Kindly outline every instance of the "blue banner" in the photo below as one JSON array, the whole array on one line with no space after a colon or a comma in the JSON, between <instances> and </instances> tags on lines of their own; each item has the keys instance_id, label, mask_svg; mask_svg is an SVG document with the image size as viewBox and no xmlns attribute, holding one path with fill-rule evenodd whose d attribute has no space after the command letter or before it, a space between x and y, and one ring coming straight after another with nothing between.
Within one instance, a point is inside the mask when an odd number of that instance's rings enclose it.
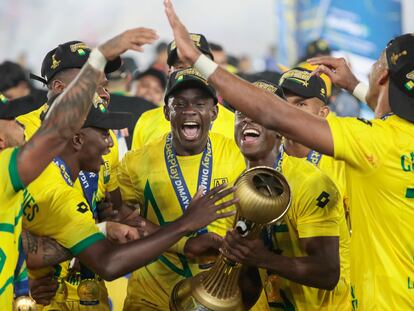
<instances>
[{"instance_id":1,"label":"blue banner","mask_svg":"<svg viewBox=\"0 0 414 311\"><path fill-rule=\"evenodd\" d=\"M310 42L322 38L326 40L332 49L345 51L351 53L372 59L377 59L389 40L402 33L402 17L400 0L366 0L362 1L354 0L278 0L276 9L279 37L278 41L279 47L279 55L278 62L287 65L293 65L296 61L305 56L305 47Z\"/></svg>"},{"instance_id":2,"label":"blue banner","mask_svg":"<svg viewBox=\"0 0 414 311\"><path fill-rule=\"evenodd\" d=\"M377 59L388 42L394 37L402 33L402 29L401 4L399 0L376 0L354 1L332 0L326 15L324 28L322 33L322 37L327 40L333 48L346 51L373 59Z\"/></svg>"}]
</instances>

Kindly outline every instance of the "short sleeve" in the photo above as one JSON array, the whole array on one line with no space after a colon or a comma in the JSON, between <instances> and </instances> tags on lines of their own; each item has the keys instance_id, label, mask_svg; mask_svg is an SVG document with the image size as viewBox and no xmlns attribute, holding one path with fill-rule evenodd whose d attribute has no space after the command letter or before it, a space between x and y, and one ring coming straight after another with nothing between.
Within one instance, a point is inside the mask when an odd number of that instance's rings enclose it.
<instances>
[{"instance_id":1,"label":"short sleeve","mask_svg":"<svg viewBox=\"0 0 414 311\"><path fill-rule=\"evenodd\" d=\"M307 178L306 182L303 183L304 186L295 194L296 198L300 201L295 205L297 209L294 214L295 214L299 238L305 238L321 236L339 236L339 223L340 219L339 206L339 193L333 181L326 175L319 171L318 174L313 174Z\"/></svg>"},{"instance_id":2,"label":"short sleeve","mask_svg":"<svg viewBox=\"0 0 414 311\"><path fill-rule=\"evenodd\" d=\"M24 189L25 187L20 177L18 172L17 161L17 156L20 149L19 148L15 148L11 153L9 161L9 165L8 167L10 180L12 184L14 191L17 192L20 190Z\"/></svg>"},{"instance_id":3,"label":"short sleeve","mask_svg":"<svg viewBox=\"0 0 414 311\"><path fill-rule=\"evenodd\" d=\"M54 239L64 247L70 250L74 257L90 246L100 240L104 239L105 237L99 230L95 223L92 213L88 204L80 191L74 191L69 191L55 191L53 197L53 208L50 217L51 225L50 223L51 230L55 232L49 236Z\"/></svg>"},{"instance_id":4,"label":"short sleeve","mask_svg":"<svg viewBox=\"0 0 414 311\"><path fill-rule=\"evenodd\" d=\"M120 163L118 167L117 174L119 186L121 193L123 201L130 204L138 204L142 205L144 198L143 192L139 188L139 177L134 168L138 165L139 161L139 154L141 150L134 150L126 153L123 159Z\"/></svg>"},{"instance_id":5,"label":"short sleeve","mask_svg":"<svg viewBox=\"0 0 414 311\"><path fill-rule=\"evenodd\" d=\"M333 116L327 119L333 139L334 145L334 158L338 160L343 160L349 165L361 171L369 171L378 167L381 163L381 155L386 153L391 146L390 144L377 143L386 139L392 139L392 137L387 138L387 134L382 129L384 128L380 125L381 120L376 120L370 121L360 118L342 118Z\"/></svg>"}]
</instances>

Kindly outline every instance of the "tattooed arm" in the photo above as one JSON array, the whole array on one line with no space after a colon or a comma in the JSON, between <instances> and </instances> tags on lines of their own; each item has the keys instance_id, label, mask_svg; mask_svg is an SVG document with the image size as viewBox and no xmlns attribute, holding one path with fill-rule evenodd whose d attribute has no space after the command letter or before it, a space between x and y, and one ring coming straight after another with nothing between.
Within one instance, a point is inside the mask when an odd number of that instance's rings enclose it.
<instances>
[{"instance_id":1,"label":"tattooed arm","mask_svg":"<svg viewBox=\"0 0 414 311\"><path fill-rule=\"evenodd\" d=\"M54 240L50 238L46 237L39 237L32 234L28 230L23 230L22 235L22 241L23 247L27 257L26 264L29 269L37 269L49 266L52 266L72 258L71 252L65 248L60 245Z\"/></svg>"},{"instance_id":2,"label":"tattooed arm","mask_svg":"<svg viewBox=\"0 0 414 311\"><path fill-rule=\"evenodd\" d=\"M104 79L104 74L87 63L86 63L76 78L72 81L68 87L55 101L46 118L40 128L27 144L22 147L18 155L17 162L17 169L21 180L24 185L27 185L39 175L52 160L56 156L60 153L69 139L82 127L91 106L93 97L100 79ZM124 32L106 42L98 47L99 50L107 60L113 60L121 54L128 50L142 51L142 46L152 42L158 38L154 30L143 28L136 28Z\"/></svg>"}]
</instances>

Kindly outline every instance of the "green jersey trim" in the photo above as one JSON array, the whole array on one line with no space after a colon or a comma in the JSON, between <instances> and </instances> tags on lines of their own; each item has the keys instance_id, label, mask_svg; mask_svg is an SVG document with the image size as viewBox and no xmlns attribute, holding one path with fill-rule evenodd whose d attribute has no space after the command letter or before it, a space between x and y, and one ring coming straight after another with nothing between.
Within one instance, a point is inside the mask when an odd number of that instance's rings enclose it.
<instances>
[{"instance_id":1,"label":"green jersey trim","mask_svg":"<svg viewBox=\"0 0 414 311\"><path fill-rule=\"evenodd\" d=\"M11 276L0 289L0 295L4 294L3 293L7 288L7 287L13 283L14 278L15 277Z\"/></svg>"},{"instance_id":2,"label":"green jersey trim","mask_svg":"<svg viewBox=\"0 0 414 311\"><path fill-rule=\"evenodd\" d=\"M9 173L12 184L15 192L17 192L20 190L24 189L25 187L19 176L17 166L17 155L20 149L19 148L15 148L12 153L9 164Z\"/></svg>"},{"instance_id":3,"label":"green jersey trim","mask_svg":"<svg viewBox=\"0 0 414 311\"><path fill-rule=\"evenodd\" d=\"M90 246L95 243L101 240L105 239L105 237L101 232L97 232L86 238L75 245L69 249L73 256L76 256Z\"/></svg>"},{"instance_id":4,"label":"green jersey trim","mask_svg":"<svg viewBox=\"0 0 414 311\"><path fill-rule=\"evenodd\" d=\"M6 223L0 223L0 231L5 232L14 233L14 225Z\"/></svg>"}]
</instances>

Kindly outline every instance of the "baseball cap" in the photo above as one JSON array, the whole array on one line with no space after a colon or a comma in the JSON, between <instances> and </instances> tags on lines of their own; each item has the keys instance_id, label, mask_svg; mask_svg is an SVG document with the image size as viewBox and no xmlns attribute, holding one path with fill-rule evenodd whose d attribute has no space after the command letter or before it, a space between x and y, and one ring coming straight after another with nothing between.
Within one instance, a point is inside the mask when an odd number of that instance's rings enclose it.
<instances>
[{"instance_id":1,"label":"baseball cap","mask_svg":"<svg viewBox=\"0 0 414 311\"><path fill-rule=\"evenodd\" d=\"M134 74L133 80L138 80L145 76L153 76L159 80L161 84L163 90L165 90L167 82L167 78L164 72L153 67L151 67L141 72L137 70Z\"/></svg>"},{"instance_id":2,"label":"baseball cap","mask_svg":"<svg viewBox=\"0 0 414 311\"><path fill-rule=\"evenodd\" d=\"M307 98L312 98L314 97L320 99L326 106L328 103L327 91L325 83L323 79L315 75L311 75L311 71L300 67L296 67L287 71L283 73L279 81L279 85L283 90L284 92L289 91L299 96Z\"/></svg>"},{"instance_id":3,"label":"baseball cap","mask_svg":"<svg viewBox=\"0 0 414 311\"><path fill-rule=\"evenodd\" d=\"M165 104L168 105L168 100L171 95L178 90L185 88L191 87L191 86L200 88L204 89L207 93L213 97L215 103L217 103L217 97L215 89L210 85L208 83L195 68L188 68L187 69L181 70L176 71L171 74L167 86L167 90L164 99Z\"/></svg>"},{"instance_id":4,"label":"baseball cap","mask_svg":"<svg viewBox=\"0 0 414 311\"><path fill-rule=\"evenodd\" d=\"M34 110L35 108L33 104L34 98L30 95L18 98L13 100L9 100L0 92L0 119L11 120L19 116L30 112Z\"/></svg>"},{"instance_id":5,"label":"baseball cap","mask_svg":"<svg viewBox=\"0 0 414 311\"><path fill-rule=\"evenodd\" d=\"M132 119L130 113L122 112L112 112L108 111L102 103L100 103L96 106L92 106L88 114L85 122L82 128L93 127L103 129L121 129L129 127Z\"/></svg>"},{"instance_id":6,"label":"baseball cap","mask_svg":"<svg viewBox=\"0 0 414 311\"><path fill-rule=\"evenodd\" d=\"M392 112L401 117L411 122L414 122L414 33L412 34L405 34L397 37L389 42L385 51L388 64L389 74L389 100Z\"/></svg>"},{"instance_id":7,"label":"baseball cap","mask_svg":"<svg viewBox=\"0 0 414 311\"><path fill-rule=\"evenodd\" d=\"M195 45L202 53L210 56L213 61L215 59L214 58L209 46L209 44L204 35L200 34L191 33L190 36L193 41ZM168 45L168 53L167 64L172 67L174 63L178 57L177 53L177 49L175 40L171 41Z\"/></svg>"},{"instance_id":8,"label":"baseball cap","mask_svg":"<svg viewBox=\"0 0 414 311\"><path fill-rule=\"evenodd\" d=\"M331 54L331 50L329 46L328 42L323 39L318 39L316 40L311 42L307 45L306 50L306 57L309 58L314 57L318 55L329 55Z\"/></svg>"},{"instance_id":9,"label":"baseball cap","mask_svg":"<svg viewBox=\"0 0 414 311\"><path fill-rule=\"evenodd\" d=\"M55 48L47 53L43 60L41 68L41 77L31 74L30 77L46 84L58 73L67 69L78 68L82 68L89 56L91 49L84 43L80 41L71 41L59 45ZM104 70L106 74L110 73L116 70L121 66L122 62L120 57L118 57L113 60L107 62Z\"/></svg>"},{"instance_id":10,"label":"baseball cap","mask_svg":"<svg viewBox=\"0 0 414 311\"><path fill-rule=\"evenodd\" d=\"M285 98L282 88L272 83L265 80L260 80L253 82L253 86L254 84L255 86L270 92L282 98Z\"/></svg>"}]
</instances>

